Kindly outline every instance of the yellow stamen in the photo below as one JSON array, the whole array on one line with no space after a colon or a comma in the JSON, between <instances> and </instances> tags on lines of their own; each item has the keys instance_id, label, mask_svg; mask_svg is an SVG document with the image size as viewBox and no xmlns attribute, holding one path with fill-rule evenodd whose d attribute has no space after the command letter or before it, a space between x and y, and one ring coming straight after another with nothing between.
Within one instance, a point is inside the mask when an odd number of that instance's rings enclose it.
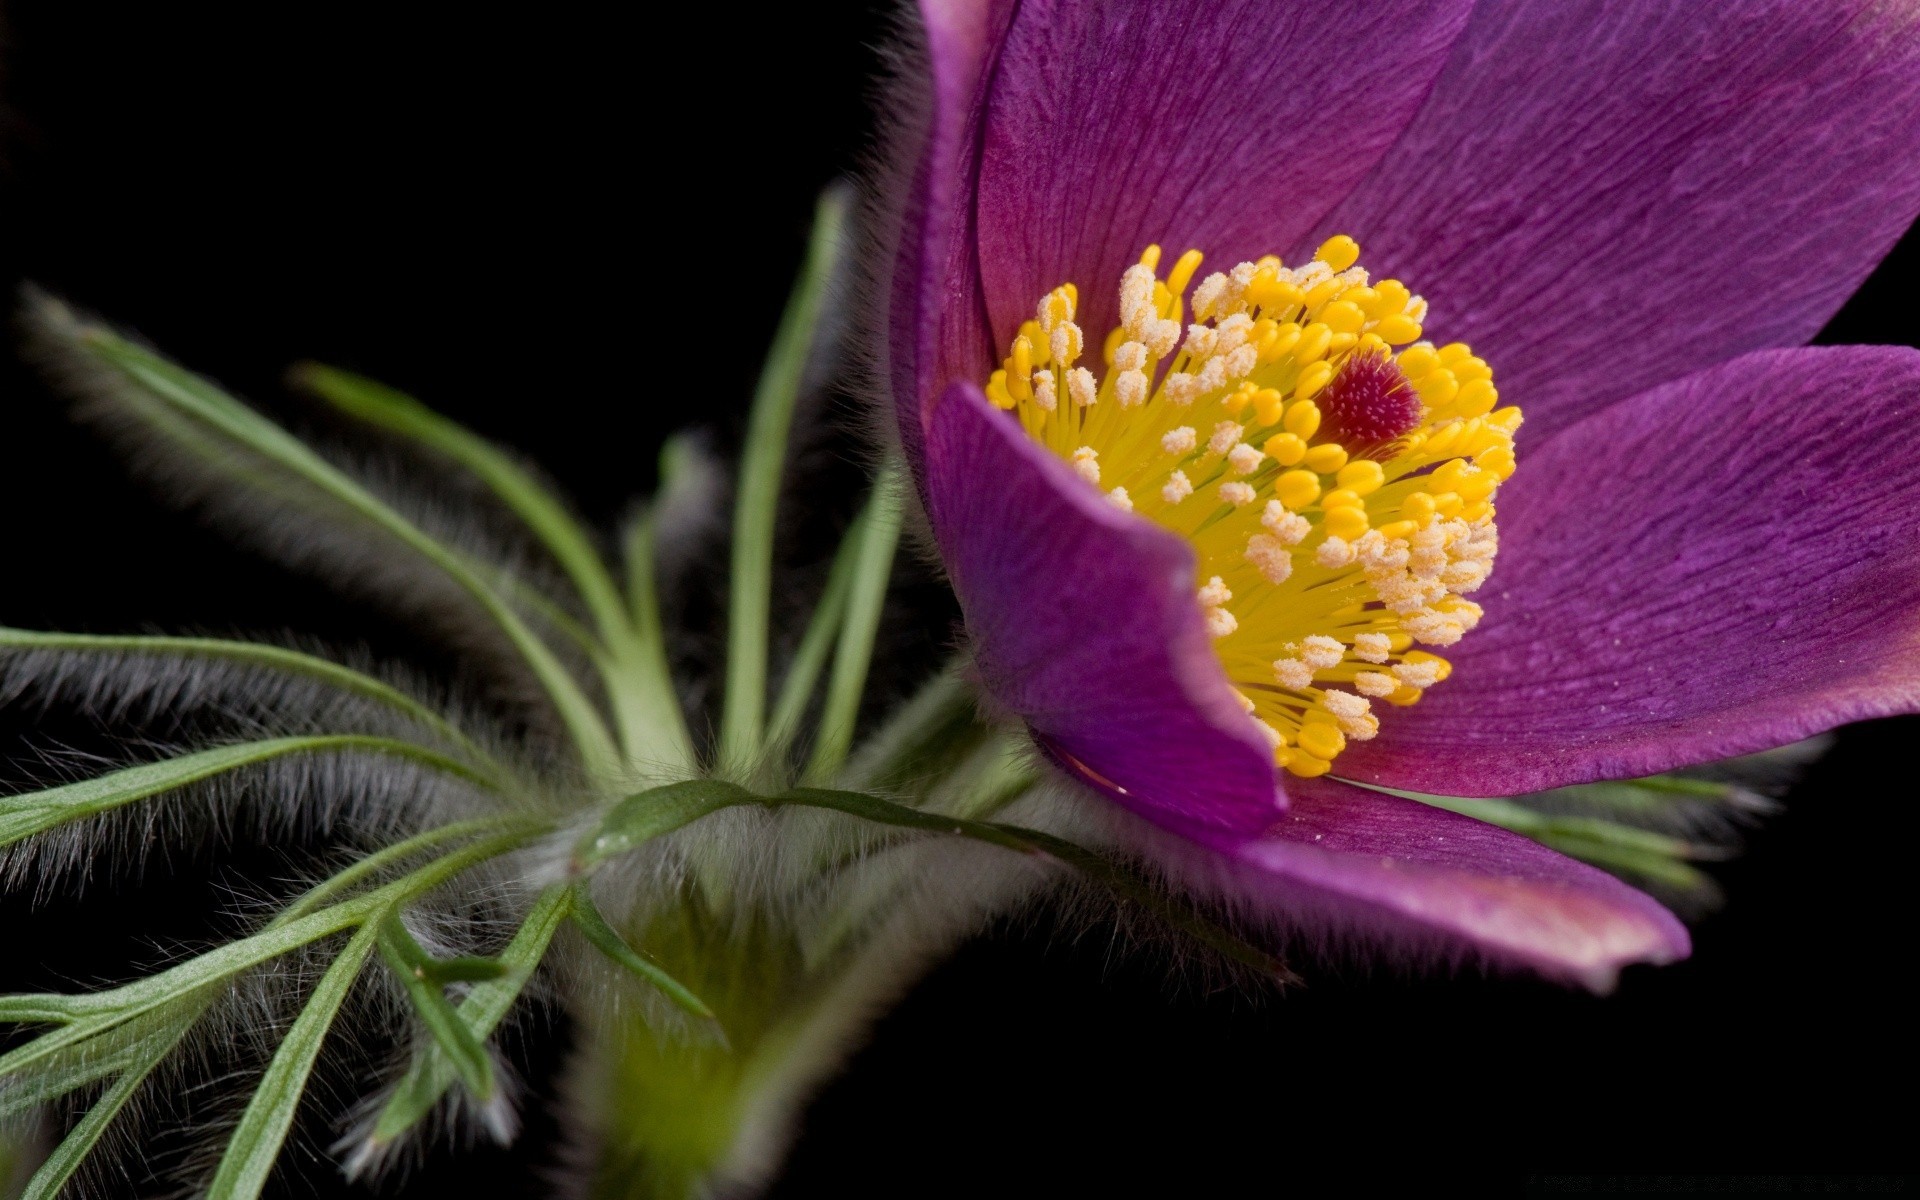
<instances>
[{"instance_id":1,"label":"yellow stamen","mask_svg":"<svg viewBox=\"0 0 1920 1200\"><path fill-rule=\"evenodd\" d=\"M1279 765L1301 778L1326 774L1349 743L1373 738L1380 725L1371 705L1407 706L1450 673L1448 662L1414 645L1449 646L1477 625L1482 610L1465 598L1487 580L1498 546L1493 501L1516 465L1512 440L1522 414L1500 404L1491 368L1463 342L1438 347L1421 340L1428 304L1397 279L1369 280L1353 239L1338 235L1297 270L1270 256L1194 282L1203 258L1189 249L1160 280L1161 246L1149 246L1120 281L1121 323L1101 341L1102 378L1078 363L1088 342L1076 322L1078 291L1070 282L1043 296L986 385L987 395L1115 505L1187 537L1200 560L1197 601L1221 663Z\"/></svg>"}]
</instances>

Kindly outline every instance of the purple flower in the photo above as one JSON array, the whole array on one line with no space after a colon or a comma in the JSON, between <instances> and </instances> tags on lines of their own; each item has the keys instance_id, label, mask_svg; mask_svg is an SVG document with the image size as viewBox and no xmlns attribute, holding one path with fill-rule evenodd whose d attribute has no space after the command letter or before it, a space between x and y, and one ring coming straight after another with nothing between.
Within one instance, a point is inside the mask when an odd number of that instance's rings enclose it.
<instances>
[{"instance_id":1,"label":"purple flower","mask_svg":"<svg viewBox=\"0 0 1920 1200\"><path fill-rule=\"evenodd\" d=\"M1659 905L1608 876L1481 823L1343 781L1453 795L1497 795L1670 768L1780 744L1842 722L1920 707L1920 499L1903 482L1920 448L1920 353L1893 348L1803 348L1920 210L1920 21L1904 7L1863 2L1298 4L923 0L930 104L891 279L887 370L910 463L963 609L983 683L1061 766L1167 830L1257 901L1311 917L1434 941L1604 988L1624 963L1684 957L1687 932Z\"/></svg>"}]
</instances>

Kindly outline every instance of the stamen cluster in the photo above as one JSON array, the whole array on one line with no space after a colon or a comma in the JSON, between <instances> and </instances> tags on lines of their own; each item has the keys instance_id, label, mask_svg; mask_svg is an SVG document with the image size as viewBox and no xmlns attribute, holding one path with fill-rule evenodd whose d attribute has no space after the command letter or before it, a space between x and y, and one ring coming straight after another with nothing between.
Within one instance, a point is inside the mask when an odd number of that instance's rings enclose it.
<instances>
[{"instance_id":1,"label":"stamen cluster","mask_svg":"<svg viewBox=\"0 0 1920 1200\"><path fill-rule=\"evenodd\" d=\"M987 395L1110 500L1190 540L1199 557L1197 597L1217 652L1248 713L1274 746L1276 762L1301 777L1325 774L1349 741L1372 739L1380 727L1371 702L1410 705L1451 670L1446 660L1414 646L1450 646L1475 627L1483 611L1466 597L1486 581L1499 545L1492 500L1515 466L1513 441L1522 413L1499 405L1490 367L1461 342L1437 347L1422 338L1428 304L1396 279L1370 283L1354 240L1340 235L1323 244L1311 262L1290 270L1274 255L1208 276L1192 289L1192 322L1183 324L1185 297L1202 257L1189 249L1161 280L1157 245L1121 276L1119 325L1105 338L1101 376L1085 365L1076 286L1068 282L1043 297L987 384Z\"/></svg>"}]
</instances>

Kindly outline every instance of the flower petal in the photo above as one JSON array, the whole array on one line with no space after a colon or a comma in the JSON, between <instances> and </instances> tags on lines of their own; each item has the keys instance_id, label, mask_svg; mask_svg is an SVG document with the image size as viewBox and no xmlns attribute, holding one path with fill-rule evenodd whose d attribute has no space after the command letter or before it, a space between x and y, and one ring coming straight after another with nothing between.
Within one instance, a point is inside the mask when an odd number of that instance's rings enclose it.
<instances>
[{"instance_id":1,"label":"flower petal","mask_svg":"<svg viewBox=\"0 0 1920 1200\"><path fill-rule=\"evenodd\" d=\"M1610 990L1620 967L1637 962L1665 963L1688 956L1691 942L1683 925L1656 901L1613 877L1508 831L1418 802L1323 779L1291 781L1289 813L1265 833L1249 839L1207 830L1189 835L1233 864L1217 883L1258 913L1270 913L1290 925L1411 942L1414 949L1466 949L1488 960L1517 965L1601 991Z\"/></svg>"},{"instance_id":2,"label":"flower petal","mask_svg":"<svg viewBox=\"0 0 1920 1200\"><path fill-rule=\"evenodd\" d=\"M1095 346L1116 318L1119 275L1150 244L1165 242L1169 257L1196 246L1222 267L1288 247L1361 179L1416 111L1465 22L1469 0L1431 0L1353 5L1237 0L1194 3L1025 0L1010 25L990 80L977 189L979 264L995 346L1004 346L1044 293L1069 280L1080 287L1084 327ZM977 379L988 362L950 363L953 374Z\"/></svg>"},{"instance_id":3,"label":"flower petal","mask_svg":"<svg viewBox=\"0 0 1920 1200\"><path fill-rule=\"evenodd\" d=\"M1283 808L1270 751L1247 719L1210 646L1196 601L1193 552L1179 538L1115 508L1004 415L992 409L976 386L962 382L949 386L926 431L927 509L971 633L975 664L991 697L1021 717L1063 762L1149 820L1245 831L1270 824Z\"/></svg>"},{"instance_id":4,"label":"flower petal","mask_svg":"<svg viewBox=\"0 0 1920 1200\"><path fill-rule=\"evenodd\" d=\"M1395 275L1432 300L1436 335L1467 340L1497 369L1502 392L1527 410L1532 441L1624 396L1751 350L1803 344L1832 315L1920 212L1920 7L1871 1L1723 0L1697 5L1651 0L1603 5L1490 0L1480 5L1429 102L1367 180L1322 223L1321 233L1346 232L1361 241L1369 268Z\"/></svg>"},{"instance_id":5,"label":"flower petal","mask_svg":"<svg viewBox=\"0 0 1920 1200\"><path fill-rule=\"evenodd\" d=\"M1453 673L1417 705L1388 713L1376 741L1352 747L1338 765L1346 776L1434 794L1495 795L1653 772L1785 744L1841 723L1920 708L1920 492L1912 467L1920 458L1920 352L1904 348L1838 347L1758 352L1620 402L1533 447L1500 497L1502 544L1480 627L1449 651Z\"/></svg>"},{"instance_id":6,"label":"flower petal","mask_svg":"<svg viewBox=\"0 0 1920 1200\"><path fill-rule=\"evenodd\" d=\"M891 386L900 438L919 484L924 421L951 376L985 379L991 350L982 319L974 230L972 195L978 172L979 136L985 82L1015 5L1007 0L919 0L925 74L903 73L904 84L924 83L925 94L896 97L896 108L926 110L921 145L895 148L889 157L914 162L913 173L901 189L901 211L882 215L879 224L898 230L899 243L892 250L893 273L888 283L885 374Z\"/></svg>"}]
</instances>

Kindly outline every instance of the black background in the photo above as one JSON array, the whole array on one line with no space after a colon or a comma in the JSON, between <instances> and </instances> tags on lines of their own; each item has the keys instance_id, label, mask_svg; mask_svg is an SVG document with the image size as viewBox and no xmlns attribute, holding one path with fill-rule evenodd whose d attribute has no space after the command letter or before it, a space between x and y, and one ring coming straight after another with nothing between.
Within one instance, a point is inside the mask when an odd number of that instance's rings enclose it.
<instances>
[{"instance_id":1,"label":"black background","mask_svg":"<svg viewBox=\"0 0 1920 1200\"><path fill-rule=\"evenodd\" d=\"M532 456L603 524L650 484L659 437L698 424L730 446L820 187L858 161L885 10L740 12L707 5L659 24L595 13L350 3L227 6L18 0L6 5L0 253L8 279L33 278L124 323L275 412L313 419L278 383L287 363L314 356L379 375ZM1605 1001L1522 980L1422 979L1314 968L1307 988L1268 1004L1168 990L1158 968L1036 933L1005 933L971 946L911 994L812 1109L779 1195L1128 1194L1178 1179L1174 1195L1358 1186L1393 1174L1510 1190L1530 1173L1899 1171L1911 1167L1912 998L1898 964L1913 948L1907 868L1914 800L1911 719L1850 728L1721 878L1732 903L1699 926L1694 960L1662 971L1633 970ZM0 367L0 622L43 629L301 629L395 650L404 635L157 506L22 368ZM31 912L16 901L1 911L13 979L78 978L191 926L224 885L212 864L192 864ZM530 1049L534 1119L524 1148L433 1160L407 1194L540 1195L541 1145L555 1119L540 1090L565 1030ZM1918 252L1911 236L1820 339L1914 344ZM952 611L921 587L922 648L944 637ZM326 1162L307 1156L294 1194L336 1194ZM851 483L850 451L827 447L828 479Z\"/></svg>"}]
</instances>

